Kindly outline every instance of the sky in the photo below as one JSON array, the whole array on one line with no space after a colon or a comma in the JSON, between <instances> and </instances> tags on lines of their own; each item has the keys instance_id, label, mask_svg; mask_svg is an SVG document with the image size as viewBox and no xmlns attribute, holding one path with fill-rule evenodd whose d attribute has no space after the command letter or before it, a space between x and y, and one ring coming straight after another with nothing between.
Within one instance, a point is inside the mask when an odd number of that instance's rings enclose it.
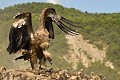
<instances>
[{"instance_id":1,"label":"sky","mask_svg":"<svg viewBox=\"0 0 120 80\"><path fill-rule=\"evenodd\" d=\"M5 7L12 6L16 4L22 3L33 2L44 2L56 4L59 4L65 7L72 8L74 8L82 11L83 12L87 11L88 12L93 13L97 12L98 13L115 13L120 12L120 0L0 0L0 9L4 9Z\"/></svg>"}]
</instances>

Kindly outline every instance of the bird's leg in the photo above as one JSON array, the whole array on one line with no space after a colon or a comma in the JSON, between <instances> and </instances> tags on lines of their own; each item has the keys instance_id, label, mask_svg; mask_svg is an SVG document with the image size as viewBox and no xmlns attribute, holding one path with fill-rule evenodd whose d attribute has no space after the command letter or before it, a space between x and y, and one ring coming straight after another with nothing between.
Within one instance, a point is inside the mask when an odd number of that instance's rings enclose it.
<instances>
[{"instance_id":1,"label":"bird's leg","mask_svg":"<svg viewBox=\"0 0 120 80\"><path fill-rule=\"evenodd\" d=\"M46 69L47 65L46 64L46 58L43 56L40 62L40 69Z\"/></svg>"},{"instance_id":2,"label":"bird's leg","mask_svg":"<svg viewBox=\"0 0 120 80\"><path fill-rule=\"evenodd\" d=\"M44 50L42 50L43 55L41 59L40 60L40 65L39 69L42 70L48 71L47 68L46 60L47 62L47 59L50 63L51 64L52 64L51 60L52 62L51 55L48 51Z\"/></svg>"},{"instance_id":3,"label":"bird's leg","mask_svg":"<svg viewBox=\"0 0 120 80\"><path fill-rule=\"evenodd\" d=\"M31 66L33 70L36 70L37 68L37 58L36 53L31 53L30 60Z\"/></svg>"},{"instance_id":4,"label":"bird's leg","mask_svg":"<svg viewBox=\"0 0 120 80\"><path fill-rule=\"evenodd\" d=\"M40 59L39 60L39 67L38 74L43 73L47 70L47 69L46 65L47 67L46 62L46 58L44 56Z\"/></svg>"},{"instance_id":5,"label":"bird's leg","mask_svg":"<svg viewBox=\"0 0 120 80\"><path fill-rule=\"evenodd\" d=\"M42 60L41 62L41 60L43 59L39 59L39 69L41 69Z\"/></svg>"}]
</instances>

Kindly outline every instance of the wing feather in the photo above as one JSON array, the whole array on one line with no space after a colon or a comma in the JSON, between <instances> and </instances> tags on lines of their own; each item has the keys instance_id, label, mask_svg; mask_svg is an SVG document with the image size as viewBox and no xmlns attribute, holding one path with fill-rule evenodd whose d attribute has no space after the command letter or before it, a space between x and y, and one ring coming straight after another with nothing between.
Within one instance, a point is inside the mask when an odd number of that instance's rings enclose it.
<instances>
[{"instance_id":1,"label":"wing feather","mask_svg":"<svg viewBox=\"0 0 120 80\"><path fill-rule=\"evenodd\" d=\"M31 20L31 13L23 13L19 15L18 14L15 18L15 21L14 21L12 26L10 30L9 37L9 42L10 42L8 47L7 50L9 53L9 54L14 53L15 53L19 50L21 49L25 49L28 50L29 48L30 43L31 39L31 33L33 33L32 25Z\"/></svg>"},{"instance_id":2,"label":"wing feather","mask_svg":"<svg viewBox=\"0 0 120 80\"><path fill-rule=\"evenodd\" d=\"M48 30L49 34L49 38L55 39L54 38L54 31L52 23L52 19L49 17L48 16L45 22L45 28Z\"/></svg>"}]
</instances>

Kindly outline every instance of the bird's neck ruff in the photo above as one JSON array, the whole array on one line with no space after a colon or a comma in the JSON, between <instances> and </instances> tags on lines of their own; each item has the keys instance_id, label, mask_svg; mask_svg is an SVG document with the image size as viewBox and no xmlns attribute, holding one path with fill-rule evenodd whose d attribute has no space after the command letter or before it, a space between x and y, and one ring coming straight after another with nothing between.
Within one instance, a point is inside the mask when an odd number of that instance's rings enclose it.
<instances>
[{"instance_id":1,"label":"bird's neck ruff","mask_svg":"<svg viewBox=\"0 0 120 80\"><path fill-rule=\"evenodd\" d=\"M45 20L47 15L46 14L46 9L44 9L41 14L40 19L40 23L41 27L45 26Z\"/></svg>"}]
</instances>

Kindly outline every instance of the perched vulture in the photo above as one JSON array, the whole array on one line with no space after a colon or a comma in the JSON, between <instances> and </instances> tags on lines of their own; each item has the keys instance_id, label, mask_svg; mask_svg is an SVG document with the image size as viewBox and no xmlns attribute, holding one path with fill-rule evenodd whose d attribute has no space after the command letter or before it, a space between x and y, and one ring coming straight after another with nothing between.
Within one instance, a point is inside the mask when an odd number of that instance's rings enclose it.
<instances>
[{"instance_id":1,"label":"perched vulture","mask_svg":"<svg viewBox=\"0 0 120 80\"><path fill-rule=\"evenodd\" d=\"M30 60L31 66L33 70L37 68L37 60L38 58L40 62L38 63L41 65L42 60L46 62L47 59L51 64L52 59L51 58L51 54L46 50L49 48L50 38L54 39L54 31L52 23L54 22L62 31L68 34L73 35L78 35L79 33L69 27L72 26L76 26L73 24L74 23L70 21L61 16L57 15L55 9L51 8L46 8L42 11L40 19L40 25L37 30L34 33L32 25L31 13L29 12L22 13L17 15L14 17L14 21L12 26L10 30L9 37L9 44L7 50L10 53L8 54L16 53L20 51L22 51L22 56L19 57L14 60L22 59L26 60Z\"/></svg>"}]
</instances>

